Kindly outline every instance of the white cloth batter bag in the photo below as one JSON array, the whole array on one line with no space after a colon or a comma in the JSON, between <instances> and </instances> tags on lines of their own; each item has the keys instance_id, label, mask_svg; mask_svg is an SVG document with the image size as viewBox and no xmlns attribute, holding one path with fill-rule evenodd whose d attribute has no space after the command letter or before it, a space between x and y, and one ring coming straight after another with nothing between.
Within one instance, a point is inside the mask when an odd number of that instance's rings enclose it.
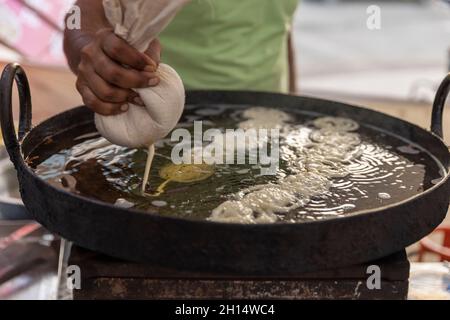
<instances>
[{"instance_id":1,"label":"white cloth batter bag","mask_svg":"<svg viewBox=\"0 0 450 320\"><path fill-rule=\"evenodd\" d=\"M154 142L166 136L176 125L183 111L185 102L185 90L181 79L174 69L167 65L161 63L157 71L160 81L157 86L141 89L135 89L144 103L145 107L138 106L131 103L127 112L111 116L95 115L95 124L101 135L113 144L134 148L148 146L148 156L141 191L144 193L148 180L150 169L154 154ZM155 38L167 25L182 6L190 0L103 0L105 14L108 20L113 27L116 34L138 50L144 52Z\"/></svg>"},{"instance_id":2,"label":"white cloth batter bag","mask_svg":"<svg viewBox=\"0 0 450 320\"><path fill-rule=\"evenodd\" d=\"M176 125L183 111L185 100L185 92L183 84L178 74L170 66L161 63L157 71L161 80L159 86L134 90L141 96L146 108L129 103L129 110L122 114L110 116L95 115L95 123L98 130L110 143L128 147L137 147L150 146L156 141L166 136ZM138 50L144 52L150 44L167 25L179 10L189 0L104 0L103 4L106 17L113 27L116 34Z\"/></svg>"}]
</instances>

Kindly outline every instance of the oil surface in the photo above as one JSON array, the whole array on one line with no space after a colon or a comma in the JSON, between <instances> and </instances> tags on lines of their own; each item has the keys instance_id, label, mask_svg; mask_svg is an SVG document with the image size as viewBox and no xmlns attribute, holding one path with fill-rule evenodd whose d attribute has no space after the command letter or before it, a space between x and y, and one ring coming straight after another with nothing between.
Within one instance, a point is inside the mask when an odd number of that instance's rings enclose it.
<instances>
[{"instance_id":1,"label":"oil surface","mask_svg":"<svg viewBox=\"0 0 450 320\"><path fill-rule=\"evenodd\" d=\"M134 208L158 214L197 219L207 219L212 210L246 188L275 181L292 174L289 153L302 145L311 133L311 124L314 119L311 115L291 112L293 130L280 140L280 167L275 176L261 176L259 165L214 165L214 172L201 181L181 182L164 180L159 171L172 163L170 158L172 147L178 142L171 142L170 137L157 143L156 151L147 192L150 196L141 195L140 190L146 157L146 149L130 149L112 145L99 136L91 123L52 137L37 147L27 160L38 175L50 183L74 193L128 208ZM348 173L345 177L332 178L331 187L326 193L312 197L308 203L287 213L279 214L279 221L297 222L330 218L344 215L360 210L371 209L401 201L423 192L441 179L444 173L441 167L425 150L394 135L362 125L356 132L360 136L359 154L346 163L345 168ZM244 121L241 108L231 109L224 106L191 106L178 125L193 132L193 120L202 120L204 130L209 128L228 129L236 128L238 123ZM157 192L164 182L164 192Z\"/></svg>"}]
</instances>

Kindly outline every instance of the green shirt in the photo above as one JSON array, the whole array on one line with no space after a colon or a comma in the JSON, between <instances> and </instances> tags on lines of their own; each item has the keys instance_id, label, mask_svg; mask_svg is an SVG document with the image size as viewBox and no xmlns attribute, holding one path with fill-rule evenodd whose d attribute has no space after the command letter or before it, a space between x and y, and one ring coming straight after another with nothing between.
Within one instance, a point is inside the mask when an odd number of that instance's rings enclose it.
<instances>
[{"instance_id":1,"label":"green shirt","mask_svg":"<svg viewBox=\"0 0 450 320\"><path fill-rule=\"evenodd\" d=\"M159 37L163 47L161 60L175 68L182 78L187 89L257 90L262 91L287 92L289 79L288 62L288 46L287 41L293 14L299 0L194 0L181 10Z\"/></svg>"}]
</instances>

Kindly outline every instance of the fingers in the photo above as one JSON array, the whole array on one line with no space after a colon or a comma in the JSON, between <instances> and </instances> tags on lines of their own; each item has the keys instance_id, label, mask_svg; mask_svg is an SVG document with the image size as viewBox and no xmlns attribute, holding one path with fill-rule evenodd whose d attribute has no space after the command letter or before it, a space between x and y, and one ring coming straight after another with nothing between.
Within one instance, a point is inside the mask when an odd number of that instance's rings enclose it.
<instances>
[{"instance_id":1,"label":"fingers","mask_svg":"<svg viewBox=\"0 0 450 320\"><path fill-rule=\"evenodd\" d=\"M154 75L150 73L145 71L140 72L136 70L132 69L126 68L118 64L103 53L97 53L96 57L92 62L95 72L102 78L106 81L118 87L123 88L129 89L134 88L145 88L149 86L149 81Z\"/></svg>"},{"instance_id":2,"label":"fingers","mask_svg":"<svg viewBox=\"0 0 450 320\"><path fill-rule=\"evenodd\" d=\"M144 105L138 94L134 91L130 89L126 89L115 86L107 82L101 77L98 75L91 64L83 62L81 62L78 68L78 73L79 79L81 83L85 83L89 88L90 92L94 93L97 98L103 102L119 104L124 104L128 102L143 106Z\"/></svg>"},{"instance_id":3,"label":"fingers","mask_svg":"<svg viewBox=\"0 0 450 320\"><path fill-rule=\"evenodd\" d=\"M77 88L83 98L84 103L96 112L103 115L114 115L128 110L128 102L139 105L144 105L138 94L132 88L145 88L158 85L160 80L156 71L160 60L161 45L157 40L152 42L147 51L148 55L140 52L115 35L110 28L97 32L96 39L82 48L77 73Z\"/></svg>"},{"instance_id":4,"label":"fingers","mask_svg":"<svg viewBox=\"0 0 450 320\"><path fill-rule=\"evenodd\" d=\"M108 56L115 61L120 64L129 66L131 68L138 70L144 70L145 67L149 65L154 65L154 63L143 54L131 46L125 41L117 36L110 30L106 29L98 31L98 35L102 40L102 49L105 53Z\"/></svg>"},{"instance_id":5,"label":"fingers","mask_svg":"<svg viewBox=\"0 0 450 320\"><path fill-rule=\"evenodd\" d=\"M90 108L95 112L106 116L120 114L118 113L124 112L128 110L128 105L126 104L105 102L99 99L92 91L86 83L78 78L76 85L77 89L81 95L86 106Z\"/></svg>"},{"instance_id":6,"label":"fingers","mask_svg":"<svg viewBox=\"0 0 450 320\"><path fill-rule=\"evenodd\" d=\"M89 87L95 94L98 98L106 102L119 103L123 103L127 101L129 96L133 91L114 86L108 83L99 76L92 67L91 65L80 65L80 73L83 77Z\"/></svg>"}]
</instances>

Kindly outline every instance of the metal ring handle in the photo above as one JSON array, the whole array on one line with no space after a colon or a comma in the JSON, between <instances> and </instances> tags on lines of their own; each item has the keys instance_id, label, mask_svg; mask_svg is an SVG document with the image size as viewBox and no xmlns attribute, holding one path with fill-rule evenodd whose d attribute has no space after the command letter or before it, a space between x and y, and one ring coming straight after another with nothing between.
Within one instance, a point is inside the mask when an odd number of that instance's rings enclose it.
<instances>
[{"instance_id":1,"label":"metal ring handle","mask_svg":"<svg viewBox=\"0 0 450 320\"><path fill-rule=\"evenodd\" d=\"M11 160L16 167L19 161L24 162L21 154L19 141L31 130L32 108L29 84L24 70L18 63L11 63L5 67L1 76L0 85L0 119L3 138L6 148ZM18 138L17 137L14 125L12 105L12 93L14 81L16 81L18 90L20 107Z\"/></svg>"},{"instance_id":2,"label":"metal ring handle","mask_svg":"<svg viewBox=\"0 0 450 320\"><path fill-rule=\"evenodd\" d=\"M433 105L431 125L431 131L443 139L443 111L447 97L450 91L450 72L443 80L438 89L436 95Z\"/></svg>"}]
</instances>

